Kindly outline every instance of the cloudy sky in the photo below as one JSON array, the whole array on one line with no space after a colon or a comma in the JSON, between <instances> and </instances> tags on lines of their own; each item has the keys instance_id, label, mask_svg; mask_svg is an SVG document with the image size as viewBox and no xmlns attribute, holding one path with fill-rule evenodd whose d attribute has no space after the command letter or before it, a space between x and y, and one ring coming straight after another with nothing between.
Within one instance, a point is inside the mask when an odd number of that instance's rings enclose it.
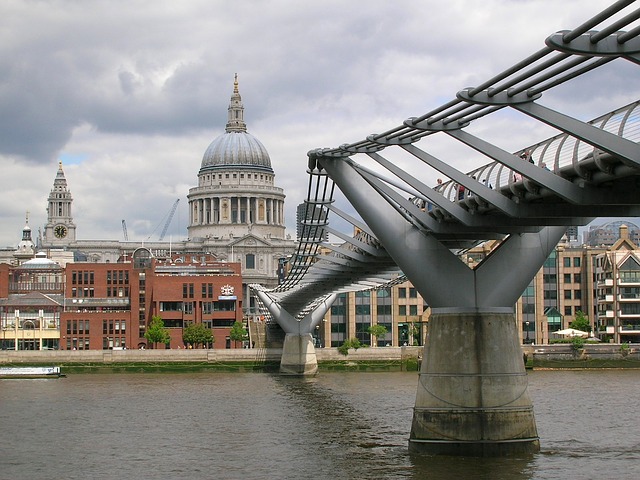
<instances>
[{"instance_id":1,"label":"cloudy sky","mask_svg":"<svg viewBox=\"0 0 640 480\"><path fill-rule=\"evenodd\" d=\"M187 193L195 185L203 154L210 142L224 131L234 74L238 74L248 131L263 142L270 154L278 186L285 188L287 227L295 238L295 206L303 200L306 189L307 151L319 147L333 147L363 139L369 134L384 131L453 99L457 90L480 83L543 47L544 38L561 29L573 29L612 3L608 0L387 0L260 1L184 0L73 1L69 0L2 0L0 7L0 246L13 246L19 242L27 210L34 233L46 223L47 198L61 160L74 199L73 212L79 239L122 239L121 219L126 220L130 240L156 239L175 199L181 199L166 239L187 237ZM616 87L609 95L589 92L588 85L581 91L564 90L552 101L585 121L638 98L638 92ZM510 151L541 140L547 132L528 131L516 134L501 129L494 141ZM629 69L624 82L639 84L636 70Z\"/></svg>"}]
</instances>

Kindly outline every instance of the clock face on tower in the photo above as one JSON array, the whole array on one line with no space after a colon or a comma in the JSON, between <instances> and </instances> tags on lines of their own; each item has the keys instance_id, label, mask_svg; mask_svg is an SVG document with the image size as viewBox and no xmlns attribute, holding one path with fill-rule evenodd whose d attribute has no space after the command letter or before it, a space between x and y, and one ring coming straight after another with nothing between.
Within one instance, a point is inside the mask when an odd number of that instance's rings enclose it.
<instances>
[{"instance_id":1,"label":"clock face on tower","mask_svg":"<svg viewBox=\"0 0 640 480\"><path fill-rule=\"evenodd\" d=\"M63 225L58 225L54 227L54 234L56 237L61 239L66 237L67 235L67 228Z\"/></svg>"}]
</instances>

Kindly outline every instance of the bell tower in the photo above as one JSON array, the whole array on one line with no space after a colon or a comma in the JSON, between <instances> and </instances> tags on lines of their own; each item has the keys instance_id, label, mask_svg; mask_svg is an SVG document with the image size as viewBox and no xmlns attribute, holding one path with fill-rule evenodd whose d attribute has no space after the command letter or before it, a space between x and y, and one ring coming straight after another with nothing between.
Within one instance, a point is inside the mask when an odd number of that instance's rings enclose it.
<instances>
[{"instance_id":1,"label":"bell tower","mask_svg":"<svg viewBox=\"0 0 640 480\"><path fill-rule=\"evenodd\" d=\"M59 167L54 182L53 187L48 198L47 217L47 223L45 227L44 238L44 244L52 246L65 246L76 241L76 226L73 222L72 211L72 197L70 192L67 187L67 183L62 166L62 162L59 162Z\"/></svg>"}]
</instances>

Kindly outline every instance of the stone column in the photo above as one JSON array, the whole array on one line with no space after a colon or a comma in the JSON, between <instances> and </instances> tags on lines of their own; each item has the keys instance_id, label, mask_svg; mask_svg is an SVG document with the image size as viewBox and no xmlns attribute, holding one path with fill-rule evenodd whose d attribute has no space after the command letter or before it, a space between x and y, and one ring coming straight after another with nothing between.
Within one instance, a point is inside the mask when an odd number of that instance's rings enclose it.
<instances>
[{"instance_id":1,"label":"stone column","mask_svg":"<svg viewBox=\"0 0 640 480\"><path fill-rule=\"evenodd\" d=\"M479 312L450 309L437 309L431 316L418 387L409 444L410 451L439 455L494 456L534 453L540 448L532 404L527 391L527 378L514 315L509 311Z\"/></svg>"}]
</instances>

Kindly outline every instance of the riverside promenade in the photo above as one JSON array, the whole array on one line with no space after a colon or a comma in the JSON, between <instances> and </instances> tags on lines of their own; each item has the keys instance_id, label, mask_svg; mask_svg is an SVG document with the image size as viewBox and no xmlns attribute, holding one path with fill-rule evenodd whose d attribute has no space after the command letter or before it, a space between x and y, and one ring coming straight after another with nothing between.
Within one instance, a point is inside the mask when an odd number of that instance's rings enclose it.
<instances>
[{"instance_id":1,"label":"riverside promenade","mask_svg":"<svg viewBox=\"0 0 640 480\"><path fill-rule=\"evenodd\" d=\"M267 349L192 349L100 350L69 351L65 350L27 351L0 350L0 365L52 365L68 367L74 370L107 368L116 369L135 369L148 370L177 367L235 370L259 370L272 368L278 369L283 350L275 348ZM571 344L549 344L545 345L527 345L522 347L523 357L528 367L535 368L640 368L640 344L587 344L581 349L574 349ZM316 352L319 370L419 370L424 350L422 346L405 346L401 347L383 347L352 349L346 357L335 348L318 348Z\"/></svg>"},{"instance_id":2,"label":"riverside promenade","mask_svg":"<svg viewBox=\"0 0 640 480\"><path fill-rule=\"evenodd\" d=\"M264 349L255 349L188 349L102 350L19 351L7 350L0 351L0 365L54 365L71 367L78 369L84 366L89 369L100 367L125 368L129 366L145 370L162 366L168 369L178 365L205 368L240 369L238 370L279 368L283 349L276 348ZM361 348L357 350L350 350L347 356L342 355L336 348L322 348L316 350L318 362L328 369L338 368L379 369L417 370L423 351L423 346L410 347L399 347Z\"/></svg>"}]
</instances>

